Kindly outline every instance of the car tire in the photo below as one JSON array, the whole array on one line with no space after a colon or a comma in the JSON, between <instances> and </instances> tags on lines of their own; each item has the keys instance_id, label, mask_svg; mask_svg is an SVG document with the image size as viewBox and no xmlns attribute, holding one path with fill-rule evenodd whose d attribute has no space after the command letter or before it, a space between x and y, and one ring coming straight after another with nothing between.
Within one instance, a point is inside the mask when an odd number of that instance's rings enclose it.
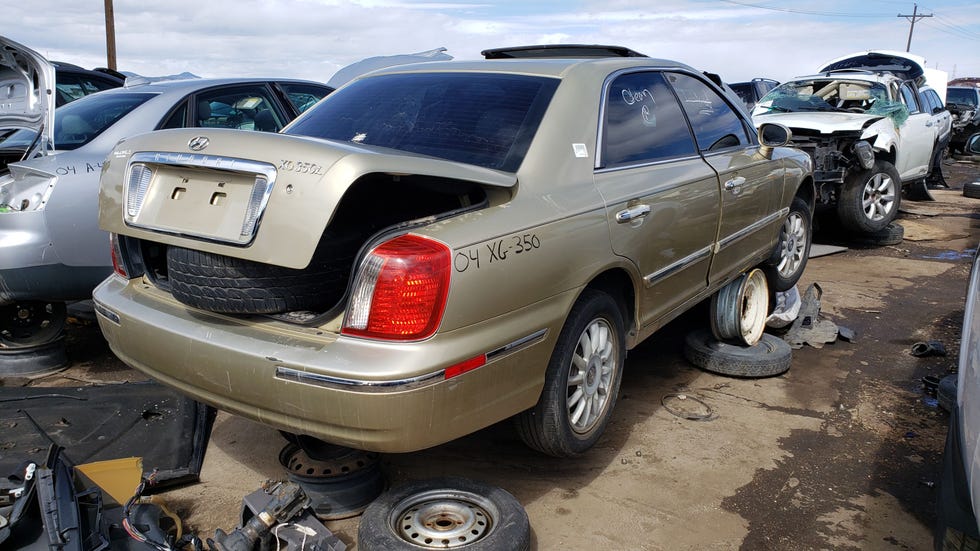
<instances>
[{"instance_id":1,"label":"car tire","mask_svg":"<svg viewBox=\"0 0 980 551\"><path fill-rule=\"evenodd\" d=\"M962 194L966 197L971 198L975 198L980 199L980 182L969 182L964 184Z\"/></svg>"},{"instance_id":2,"label":"car tire","mask_svg":"<svg viewBox=\"0 0 980 551\"><path fill-rule=\"evenodd\" d=\"M894 221L881 230L874 232L853 236L850 241L856 245L870 247L887 246L900 244L904 238L904 226Z\"/></svg>"},{"instance_id":3,"label":"car tire","mask_svg":"<svg viewBox=\"0 0 980 551\"><path fill-rule=\"evenodd\" d=\"M792 356L792 348L780 338L765 333L755 346L742 346L730 344L717 340L708 329L701 329L689 333L685 340L684 356L694 365L704 370L723 375L747 378L757 378L774 376L784 373L790 368Z\"/></svg>"},{"instance_id":4,"label":"car tire","mask_svg":"<svg viewBox=\"0 0 980 551\"><path fill-rule=\"evenodd\" d=\"M769 288L763 270L754 269L721 288L711 297L710 308L711 332L717 339L737 342L749 346L755 345L763 335L769 311Z\"/></svg>"},{"instance_id":5,"label":"car tire","mask_svg":"<svg viewBox=\"0 0 980 551\"><path fill-rule=\"evenodd\" d=\"M517 415L515 419L518 434L529 447L556 457L574 456L587 450L598 440L609 421L618 395L626 351L624 325L620 308L611 296L601 291L586 289L572 308L559 336L547 368L544 386L538 402L534 407Z\"/></svg>"},{"instance_id":6,"label":"car tire","mask_svg":"<svg viewBox=\"0 0 980 551\"><path fill-rule=\"evenodd\" d=\"M870 233L882 230L895 219L899 211L901 199L901 179L895 167L890 162L878 160L870 170L855 171L846 177L839 196L837 209L840 222L846 229L861 233Z\"/></svg>"},{"instance_id":7,"label":"car tire","mask_svg":"<svg viewBox=\"0 0 980 551\"><path fill-rule=\"evenodd\" d=\"M770 257L762 267L766 274L770 289L776 292L786 291L794 287L804 272L807 263L812 240L812 211L804 199L800 197L794 197L788 214L781 228L777 244Z\"/></svg>"},{"instance_id":8,"label":"car tire","mask_svg":"<svg viewBox=\"0 0 980 551\"><path fill-rule=\"evenodd\" d=\"M949 374L940 379L936 389L937 402L940 408L947 412L951 412L956 403L957 397L957 374Z\"/></svg>"},{"instance_id":9,"label":"car tire","mask_svg":"<svg viewBox=\"0 0 980 551\"><path fill-rule=\"evenodd\" d=\"M359 522L357 548L364 551L417 551L429 549L458 549L464 551L524 551L530 549L530 525L526 511L513 495L501 488L465 478L446 477L410 482L383 494L367 507Z\"/></svg>"},{"instance_id":10,"label":"car tire","mask_svg":"<svg viewBox=\"0 0 980 551\"><path fill-rule=\"evenodd\" d=\"M324 237L307 269L294 269L175 246L169 247L167 253L167 267L170 289L175 298L186 305L214 312L233 314L275 314L301 310L318 311L328 308L337 302L345 293L353 261L360 239L352 237L344 239Z\"/></svg>"}]
</instances>

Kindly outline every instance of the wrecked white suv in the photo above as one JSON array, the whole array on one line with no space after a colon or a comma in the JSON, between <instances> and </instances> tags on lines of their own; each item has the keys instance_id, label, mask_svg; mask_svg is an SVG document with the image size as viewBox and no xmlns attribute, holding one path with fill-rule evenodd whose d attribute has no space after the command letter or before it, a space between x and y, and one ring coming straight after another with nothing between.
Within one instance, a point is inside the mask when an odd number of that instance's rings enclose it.
<instances>
[{"instance_id":1,"label":"wrecked white suv","mask_svg":"<svg viewBox=\"0 0 980 551\"><path fill-rule=\"evenodd\" d=\"M933 94L942 95L945 90L934 91L925 86L924 59L904 53L873 51L845 57L828 63L817 75L797 77L775 88L759 101L752 113L755 124L778 123L791 129L793 145L807 152L814 159L814 175L819 205L835 207L841 226L853 232L870 234L884 229L897 216L903 185L925 180L934 165L933 152L944 147L949 137L950 116L935 100Z\"/></svg>"}]
</instances>

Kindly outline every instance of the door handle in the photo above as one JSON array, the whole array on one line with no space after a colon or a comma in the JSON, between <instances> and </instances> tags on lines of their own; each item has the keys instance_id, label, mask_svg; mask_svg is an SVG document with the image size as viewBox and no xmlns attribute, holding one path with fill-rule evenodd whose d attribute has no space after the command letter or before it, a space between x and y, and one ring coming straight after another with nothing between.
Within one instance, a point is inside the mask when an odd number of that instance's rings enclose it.
<instances>
[{"instance_id":1,"label":"door handle","mask_svg":"<svg viewBox=\"0 0 980 551\"><path fill-rule=\"evenodd\" d=\"M649 205L641 204L617 212L615 216L616 221L621 224L629 222L633 220L641 218L649 214L651 209Z\"/></svg>"},{"instance_id":2,"label":"door handle","mask_svg":"<svg viewBox=\"0 0 980 551\"><path fill-rule=\"evenodd\" d=\"M724 186L725 190L730 191L734 194L737 195L740 191L741 186L745 183L746 179L740 176L729 180L725 182Z\"/></svg>"},{"instance_id":3,"label":"door handle","mask_svg":"<svg viewBox=\"0 0 980 551\"><path fill-rule=\"evenodd\" d=\"M932 127L934 123L931 121L929 122L927 122L925 126L928 127Z\"/></svg>"}]
</instances>

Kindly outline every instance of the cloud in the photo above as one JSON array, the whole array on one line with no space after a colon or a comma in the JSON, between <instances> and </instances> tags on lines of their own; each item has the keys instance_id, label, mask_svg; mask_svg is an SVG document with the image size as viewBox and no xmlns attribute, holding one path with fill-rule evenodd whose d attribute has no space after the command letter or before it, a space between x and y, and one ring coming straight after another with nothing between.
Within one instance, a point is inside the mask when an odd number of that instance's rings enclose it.
<instances>
[{"instance_id":1,"label":"cloud","mask_svg":"<svg viewBox=\"0 0 980 551\"><path fill-rule=\"evenodd\" d=\"M172 0L155 4L137 0L114 1L118 68L149 75L188 71L204 76L284 76L326 81L337 69L366 57L412 52L445 46L456 59L477 59L485 48L540 43L601 43L622 45L655 57L678 60L735 81L760 76L781 79L814 71L820 62L853 51L872 48L904 50L909 22L890 13L892 8L869 4L856 8L850 3L827 0L819 6L822 12L867 14L869 10L888 9L881 18L817 17L749 7L732 3L689 0L642 1L623 0L452 2L414 2L406 0L211 0ZM13 3L5 8L5 19L18 22L1 31L47 56L89 67L106 65L103 1L89 0L68 3L52 0L35 0L30 3ZM934 10L937 17L917 23L912 50L926 57L932 67L980 75L980 61L971 55L980 36L980 12L966 0L951 0Z\"/></svg>"}]
</instances>

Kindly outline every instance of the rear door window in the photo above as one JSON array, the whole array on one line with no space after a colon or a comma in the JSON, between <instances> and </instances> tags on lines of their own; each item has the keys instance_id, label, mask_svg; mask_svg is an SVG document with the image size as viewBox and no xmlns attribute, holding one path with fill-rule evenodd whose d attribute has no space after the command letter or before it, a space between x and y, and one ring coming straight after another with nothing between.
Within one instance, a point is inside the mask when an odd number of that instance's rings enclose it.
<instances>
[{"instance_id":1,"label":"rear door window","mask_svg":"<svg viewBox=\"0 0 980 551\"><path fill-rule=\"evenodd\" d=\"M277 106L270 89L261 83L255 85L235 86L211 89L197 94L194 101L194 118L191 125L208 128L225 128L276 132L283 127L286 119Z\"/></svg>"},{"instance_id":2,"label":"rear door window","mask_svg":"<svg viewBox=\"0 0 980 551\"><path fill-rule=\"evenodd\" d=\"M609 168L648 163L670 159L698 155L693 139L681 109L666 82L662 73L650 71L630 73L617 77L608 88L605 99L601 165L605 168Z\"/></svg>"}]
</instances>

